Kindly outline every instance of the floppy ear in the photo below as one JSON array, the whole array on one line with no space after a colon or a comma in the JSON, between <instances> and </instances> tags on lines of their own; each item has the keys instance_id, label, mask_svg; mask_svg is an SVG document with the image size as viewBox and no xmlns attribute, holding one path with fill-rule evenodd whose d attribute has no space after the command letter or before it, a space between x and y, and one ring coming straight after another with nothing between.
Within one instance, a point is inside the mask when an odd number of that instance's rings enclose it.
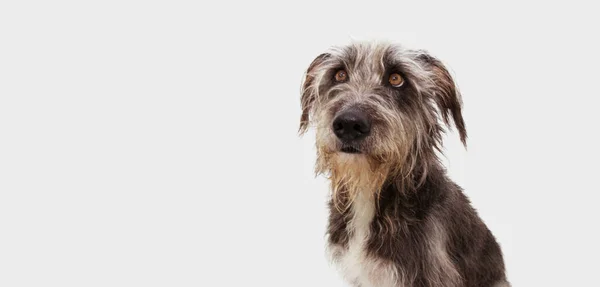
<instances>
[{"instance_id":1,"label":"floppy ear","mask_svg":"<svg viewBox=\"0 0 600 287\"><path fill-rule=\"evenodd\" d=\"M433 82L434 98L445 124L449 127L451 126L450 119L454 122L454 125L458 131L460 136L461 141L465 147L466 145L467 134L464 121L462 115L462 102L460 93L449 72L443 64L437 59L424 52L419 54L418 58L431 73L431 79Z\"/></svg>"},{"instance_id":2,"label":"floppy ear","mask_svg":"<svg viewBox=\"0 0 600 287\"><path fill-rule=\"evenodd\" d=\"M310 116L311 110L316 99L316 92L315 73L316 68L323 63L326 59L330 57L330 54L325 53L316 57L313 61L309 66L308 70L306 71L302 86L301 93L301 103L302 113L300 121L299 133L302 134L307 131L310 120Z\"/></svg>"}]
</instances>

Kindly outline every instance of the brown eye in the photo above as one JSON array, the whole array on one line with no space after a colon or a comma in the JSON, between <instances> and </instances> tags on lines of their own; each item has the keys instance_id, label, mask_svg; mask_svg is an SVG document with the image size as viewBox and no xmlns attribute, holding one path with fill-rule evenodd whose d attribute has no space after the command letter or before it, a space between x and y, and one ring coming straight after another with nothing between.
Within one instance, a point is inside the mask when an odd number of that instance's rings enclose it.
<instances>
[{"instance_id":1,"label":"brown eye","mask_svg":"<svg viewBox=\"0 0 600 287\"><path fill-rule=\"evenodd\" d=\"M394 87L399 87L403 85L404 81L404 80L401 75L397 73L394 73L389 76L389 83Z\"/></svg>"},{"instance_id":2,"label":"brown eye","mask_svg":"<svg viewBox=\"0 0 600 287\"><path fill-rule=\"evenodd\" d=\"M340 70L336 72L335 76L335 80L338 82L345 82L347 80L348 76L345 70Z\"/></svg>"}]
</instances>

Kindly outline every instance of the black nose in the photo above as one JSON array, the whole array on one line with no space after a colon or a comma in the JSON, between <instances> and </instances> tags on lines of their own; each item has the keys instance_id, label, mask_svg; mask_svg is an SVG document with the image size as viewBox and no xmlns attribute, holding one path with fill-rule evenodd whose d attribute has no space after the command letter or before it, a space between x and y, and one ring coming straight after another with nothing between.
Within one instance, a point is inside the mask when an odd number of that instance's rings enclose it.
<instances>
[{"instance_id":1,"label":"black nose","mask_svg":"<svg viewBox=\"0 0 600 287\"><path fill-rule=\"evenodd\" d=\"M333 130L336 136L341 140L346 142L360 140L364 138L369 135L371 128L371 123L367 115L363 112L355 108L351 108L342 112L336 116L333 122Z\"/></svg>"}]
</instances>

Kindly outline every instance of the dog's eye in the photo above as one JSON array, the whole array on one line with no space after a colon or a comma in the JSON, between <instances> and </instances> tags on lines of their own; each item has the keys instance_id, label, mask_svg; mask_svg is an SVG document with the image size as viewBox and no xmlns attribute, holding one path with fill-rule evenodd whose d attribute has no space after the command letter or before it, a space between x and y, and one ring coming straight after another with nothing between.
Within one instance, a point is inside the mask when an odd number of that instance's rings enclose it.
<instances>
[{"instance_id":1,"label":"dog's eye","mask_svg":"<svg viewBox=\"0 0 600 287\"><path fill-rule=\"evenodd\" d=\"M389 83L394 87L399 87L403 85L404 84L404 80L400 74L396 73L392 73L389 77Z\"/></svg>"},{"instance_id":2,"label":"dog's eye","mask_svg":"<svg viewBox=\"0 0 600 287\"><path fill-rule=\"evenodd\" d=\"M338 82L345 82L347 80L348 76L345 70L340 70L336 72L335 76L335 80Z\"/></svg>"}]
</instances>

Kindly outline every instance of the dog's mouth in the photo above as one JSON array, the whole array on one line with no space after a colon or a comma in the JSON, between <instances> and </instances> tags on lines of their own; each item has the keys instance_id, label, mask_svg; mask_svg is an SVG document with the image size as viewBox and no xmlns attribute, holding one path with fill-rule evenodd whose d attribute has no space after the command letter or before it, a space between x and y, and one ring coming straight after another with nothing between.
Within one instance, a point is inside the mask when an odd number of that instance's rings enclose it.
<instances>
[{"instance_id":1,"label":"dog's mouth","mask_svg":"<svg viewBox=\"0 0 600 287\"><path fill-rule=\"evenodd\" d=\"M353 154L358 154L362 152L357 148L352 146L351 146L343 146L340 150L341 152Z\"/></svg>"}]
</instances>

